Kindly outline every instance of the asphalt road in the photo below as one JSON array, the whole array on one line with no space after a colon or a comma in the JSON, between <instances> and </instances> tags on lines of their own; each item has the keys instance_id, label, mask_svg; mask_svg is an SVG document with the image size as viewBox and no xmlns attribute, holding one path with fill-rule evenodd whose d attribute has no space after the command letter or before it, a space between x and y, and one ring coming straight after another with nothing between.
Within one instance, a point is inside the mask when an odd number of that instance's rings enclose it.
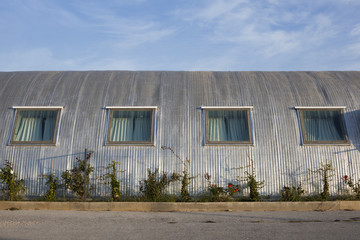
<instances>
[{"instance_id":1,"label":"asphalt road","mask_svg":"<svg viewBox=\"0 0 360 240\"><path fill-rule=\"evenodd\" d=\"M348 240L360 239L360 211L298 212L164 212L158 213L150 212L108 212L62 211L44 211L20 210L16 211L2 210L0 214L0 240L5 239L99 239L167 239L175 240L180 239L260 239L303 239L328 239L344 239Z\"/></svg>"}]
</instances>

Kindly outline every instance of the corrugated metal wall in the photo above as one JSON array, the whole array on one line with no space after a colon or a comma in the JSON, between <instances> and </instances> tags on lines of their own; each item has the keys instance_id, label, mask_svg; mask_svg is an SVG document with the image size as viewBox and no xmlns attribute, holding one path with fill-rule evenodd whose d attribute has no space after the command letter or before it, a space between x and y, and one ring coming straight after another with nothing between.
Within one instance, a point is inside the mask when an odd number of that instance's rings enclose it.
<instances>
[{"instance_id":1,"label":"corrugated metal wall","mask_svg":"<svg viewBox=\"0 0 360 240\"><path fill-rule=\"evenodd\" d=\"M308 194L321 189L320 177L307 170L315 170L327 161L331 162L336 170L330 185L333 194L341 193L344 186L341 179L345 174L359 179L360 158L360 72L208 72L104 71L94 72L8 72L0 73L0 93L1 97L0 126L0 159L2 164L6 158L14 163L15 171L26 181L28 197L45 194L46 188L40 176L53 170L59 177L63 171L71 168L77 156L83 158L85 147L95 151L91 163L96 169L92 177L92 183L97 186L93 193L98 196L109 194L109 189L100 183L97 177L105 172L104 167L113 160L121 162L120 169L127 172L118 175L123 184L123 190L135 195L139 190L139 181L146 178L148 168L171 172L182 172L182 163L168 150L162 150L161 146L171 147L183 159L187 158L191 160L189 167L191 175L197 177L192 180L191 189L193 195L206 189L205 173L212 175L212 182L221 185L231 182L236 183L237 176L244 176L244 170L237 169L251 164L249 158L253 159L258 180L265 180L265 187L260 191L264 195L278 195L282 186L301 183ZM252 115L254 146L204 146L204 116L200 106L253 106ZM108 125L108 113L104 106L157 106L155 133L155 146L106 146L105 141ZM65 106L60 125L58 146L8 146L15 112L12 106ZM345 106L345 120L351 145L347 146L302 146L298 118L293 106ZM172 187L171 192L180 192L180 184Z\"/></svg>"}]
</instances>

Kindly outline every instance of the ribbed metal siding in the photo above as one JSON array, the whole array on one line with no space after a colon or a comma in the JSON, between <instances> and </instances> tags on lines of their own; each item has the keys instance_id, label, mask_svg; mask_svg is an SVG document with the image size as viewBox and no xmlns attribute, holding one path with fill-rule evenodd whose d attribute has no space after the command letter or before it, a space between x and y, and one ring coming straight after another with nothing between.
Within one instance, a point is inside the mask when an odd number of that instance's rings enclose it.
<instances>
[{"instance_id":1,"label":"ribbed metal siding","mask_svg":"<svg viewBox=\"0 0 360 240\"><path fill-rule=\"evenodd\" d=\"M265 180L265 187L261 190L262 194L277 195L283 186L301 182L308 194L321 189L320 177L308 171L316 169L329 160L336 170L331 186L332 193L339 193L343 186L341 179L345 174L359 179L360 155L360 100L360 72L181 72L105 71L103 72L30 72L0 73L0 91L1 97L0 128L1 160L7 159L14 163L16 172L25 180L28 188L27 195L43 195L46 189L43 182L39 177L53 169L58 177L64 171L71 168L77 156L83 158L85 147L95 151L91 163L96 169L91 182L97 186L93 194L99 196L109 194L109 189L100 183L98 176L104 174L104 167L113 160L121 162L120 169L127 171L119 175L123 182L123 190L135 195L139 190L139 181L146 178L148 168L169 172L182 172L182 164L169 150L162 150L161 146L171 147L182 158L190 159L189 171L192 176L196 176L191 185L194 194L206 189L205 173L212 175L212 182L224 186L229 182L236 183L237 176L244 176L244 170L236 169L250 164L249 156L253 159L258 180ZM15 105L22 106L65 106L61 121L58 143L56 147L22 146L8 146L15 111L9 108ZM204 116L200 106L249 106L253 106L252 115L254 146L204 146ZM108 125L108 113L104 106L158 106L156 113L155 146L106 146L105 141ZM293 106L341 106L347 106L344 115L351 146L301 146L298 118ZM171 186L170 192L180 192L180 184Z\"/></svg>"}]
</instances>

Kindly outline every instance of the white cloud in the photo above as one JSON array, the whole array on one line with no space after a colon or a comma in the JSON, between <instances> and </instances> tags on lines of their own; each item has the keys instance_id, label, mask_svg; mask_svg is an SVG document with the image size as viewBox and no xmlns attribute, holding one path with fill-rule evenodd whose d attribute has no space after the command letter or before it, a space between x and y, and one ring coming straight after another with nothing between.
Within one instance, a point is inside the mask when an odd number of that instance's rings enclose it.
<instances>
[{"instance_id":1,"label":"white cloud","mask_svg":"<svg viewBox=\"0 0 360 240\"><path fill-rule=\"evenodd\" d=\"M239 6L241 3L248 2L247 0L214 0L216 1L212 1L212 3L206 7L201 11L200 11L193 17L208 21L213 20L218 17L223 16L229 13Z\"/></svg>"},{"instance_id":2,"label":"white cloud","mask_svg":"<svg viewBox=\"0 0 360 240\"><path fill-rule=\"evenodd\" d=\"M109 35L110 38L114 40L119 47L134 47L144 43L154 42L171 35L176 31L171 28L164 28L160 27L157 23L153 22L147 22L135 20L124 19L113 16L106 15L100 16L98 14L97 18L100 19L96 24L97 26L97 31Z\"/></svg>"},{"instance_id":3,"label":"white cloud","mask_svg":"<svg viewBox=\"0 0 360 240\"><path fill-rule=\"evenodd\" d=\"M133 17L124 17L120 15L108 5L104 4L100 1L90 1L86 4L76 2L70 3L70 8L56 3L39 0L30 0L28 1L20 1L18 6L35 15L45 15L49 22L55 23L69 29L78 29L86 34L93 35L100 39L105 39L109 43L108 39L113 39L116 44L127 48L136 46L144 43L157 41L174 33L176 29L169 27L163 27L160 23L143 18ZM139 4L147 0L142 0L132 1L128 0L121 2L115 1L111 4L117 5L130 4Z\"/></svg>"},{"instance_id":4,"label":"white cloud","mask_svg":"<svg viewBox=\"0 0 360 240\"><path fill-rule=\"evenodd\" d=\"M353 29L351 30L350 35L351 36L356 36L360 35L360 24L356 24L358 25L355 25Z\"/></svg>"},{"instance_id":5,"label":"white cloud","mask_svg":"<svg viewBox=\"0 0 360 240\"><path fill-rule=\"evenodd\" d=\"M312 14L308 8L301 8L301 4L295 1L285 4L275 0L268 0L265 4L264 2L236 1L218 0L201 8L195 9L191 9L193 12L192 18L184 17L183 20L188 21L192 21L201 25L205 24L211 32L209 32L209 38L216 43L230 43L240 46L238 47L246 46L256 52L263 54L267 57L271 57L280 54L292 54L310 49L315 46L319 46L325 41L333 36L337 33L330 16L323 14ZM183 15L179 11L175 14L179 17Z\"/></svg>"},{"instance_id":6,"label":"white cloud","mask_svg":"<svg viewBox=\"0 0 360 240\"><path fill-rule=\"evenodd\" d=\"M360 42L359 42L352 44L347 47L346 49L348 54L351 55L358 56L358 55L360 52Z\"/></svg>"},{"instance_id":7,"label":"white cloud","mask_svg":"<svg viewBox=\"0 0 360 240\"><path fill-rule=\"evenodd\" d=\"M142 20L135 17L130 17L126 18L120 16L111 10L98 5L94 5L90 7L86 6L79 8L79 11L90 19L88 25L95 31L107 35L106 39L112 39L117 46L127 48L136 46L144 43L155 42L173 34L176 30L171 27L163 27L160 23L143 18Z\"/></svg>"}]
</instances>

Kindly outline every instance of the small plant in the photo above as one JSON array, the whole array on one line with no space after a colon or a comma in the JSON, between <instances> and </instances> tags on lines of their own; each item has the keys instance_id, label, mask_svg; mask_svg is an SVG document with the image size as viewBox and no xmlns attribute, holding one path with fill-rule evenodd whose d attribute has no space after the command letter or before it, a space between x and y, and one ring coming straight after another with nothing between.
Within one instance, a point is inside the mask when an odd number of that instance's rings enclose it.
<instances>
[{"instance_id":1,"label":"small plant","mask_svg":"<svg viewBox=\"0 0 360 240\"><path fill-rule=\"evenodd\" d=\"M117 170L117 166L115 166L121 163L113 161L104 169L108 170L108 173L100 177L100 178L106 182L104 183L110 185L111 189L111 196L113 201L119 201L121 198L120 182L117 178L117 173L121 173L126 171L124 170Z\"/></svg>"},{"instance_id":2,"label":"small plant","mask_svg":"<svg viewBox=\"0 0 360 240\"><path fill-rule=\"evenodd\" d=\"M2 189L3 194L5 195L5 199L11 201L21 199L21 198L20 194L25 192L26 188L24 185L24 180L22 179L18 180L17 174L13 171L13 167L12 163L7 160L5 160L5 166L2 168L0 168L0 180L5 184L5 188Z\"/></svg>"},{"instance_id":3,"label":"small plant","mask_svg":"<svg viewBox=\"0 0 360 240\"><path fill-rule=\"evenodd\" d=\"M302 196L303 196L304 192L304 191L302 188L301 182L298 187L292 186L290 187L284 186L280 193L283 201L300 201Z\"/></svg>"},{"instance_id":4,"label":"small plant","mask_svg":"<svg viewBox=\"0 0 360 240\"><path fill-rule=\"evenodd\" d=\"M249 167L251 171L245 171L245 177L239 177L240 179L240 181L245 181L250 191L249 198L250 201L259 201L260 199L259 190L264 187L264 180L262 181L257 181L256 178L255 172L254 163L253 159L249 157L249 154L248 157L250 159L251 165L247 166L246 167ZM242 168L246 168L244 167L239 168L241 169Z\"/></svg>"},{"instance_id":5,"label":"small plant","mask_svg":"<svg viewBox=\"0 0 360 240\"><path fill-rule=\"evenodd\" d=\"M56 191L59 186L59 181L58 177L54 176L56 175L52 173L50 173L42 176L44 177L42 178L46 179L46 183L45 183L49 188L49 189L46 193L44 197L44 200L49 201L55 201L56 197Z\"/></svg>"},{"instance_id":6,"label":"small plant","mask_svg":"<svg viewBox=\"0 0 360 240\"><path fill-rule=\"evenodd\" d=\"M183 163L183 168L182 175L180 175L179 173L178 178L181 179L181 201L186 202L191 200L189 192L188 187L190 184L190 180L196 177L190 176L188 172L188 164L190 164L190 160L188 159L183 160L178 154L176 154L174 150L170 147L162 146L162 150L167 150L167 149L171 151L173 155Z\"/></svg>"},{"instance_id":7,"label":"small plant","mask_svg":"<svg viewBox=\"0 0 360 240\"><path fill-rule=\"evenodd\" d=\"M164 200L165 189L170 185L170 183L174 182L179 180L179 174L174 173L171 177L169 177L167 172L162 172L164 173L160 174L158 169L156 169L153 173L150 168L149 170L148 168L148 176L146 180L140 181L140 192L142 192L145 200L155 202Z\"/></svg>"},{"instance_id":8,"label":"small plant","mask_svg":"<svg viewBox=\"0 0 360 240\"><path fill-rule=\"evenodd\" d=\"M343 179L344 179L345 184L347 184L352 190L355 194L355 197L358 199L360 199L360 180L359 178L357 182L356 182L352 180L352 178L347 176L346 174Z\"/></svg>"},{"instance_id":9,"label":"small plant","mask_svg":"<svg viewBox=\"0 0 360 240\"><path fill-rule=\"evenodd\" d=\"M83 160L78 158L76 158L77 162L73 168L73 169L63 172L61 177L62 177L65 183L64 182L65 189L71 190L72 191L81 199L85 200L86 196L89 195L88 182L89 184L90 174L94 171L94 167L91 166L89 162L90 158L91 158L92 152L90 152L85 154L85 158Z\"/></svg>"},{"instance_id":10,"label":"small plant","mask_svg":"<svg viewBox=\"0 0 360 240\"><path fill-rule=\"evenodd\" d=\"M311 172L320 174L322 178L323 190L320 194L321 200L325 201L329 200L330 195L329 190L329 182L334 175L330 173L335 171L334 170L332 167L332 164L327 162L325 164L321 164L321 167L315 170L308 170L311 171Z\"/></svg>"},{"instance_id":11,"label":"small plant","mask_svg":"<svg viewBox=\"0 0 360 240\"><path fill-rule=\"evenodd\" d=\"M207 172L204 176L208 183L208 189L211 195L210 201L227 201L236 193L240 192L240 188L241 189L239 185L235 185L231 183L228 183L227 188L217 186L216 184L211 184L211 174L210 176Z\"/></svg>"}]
</instances>

